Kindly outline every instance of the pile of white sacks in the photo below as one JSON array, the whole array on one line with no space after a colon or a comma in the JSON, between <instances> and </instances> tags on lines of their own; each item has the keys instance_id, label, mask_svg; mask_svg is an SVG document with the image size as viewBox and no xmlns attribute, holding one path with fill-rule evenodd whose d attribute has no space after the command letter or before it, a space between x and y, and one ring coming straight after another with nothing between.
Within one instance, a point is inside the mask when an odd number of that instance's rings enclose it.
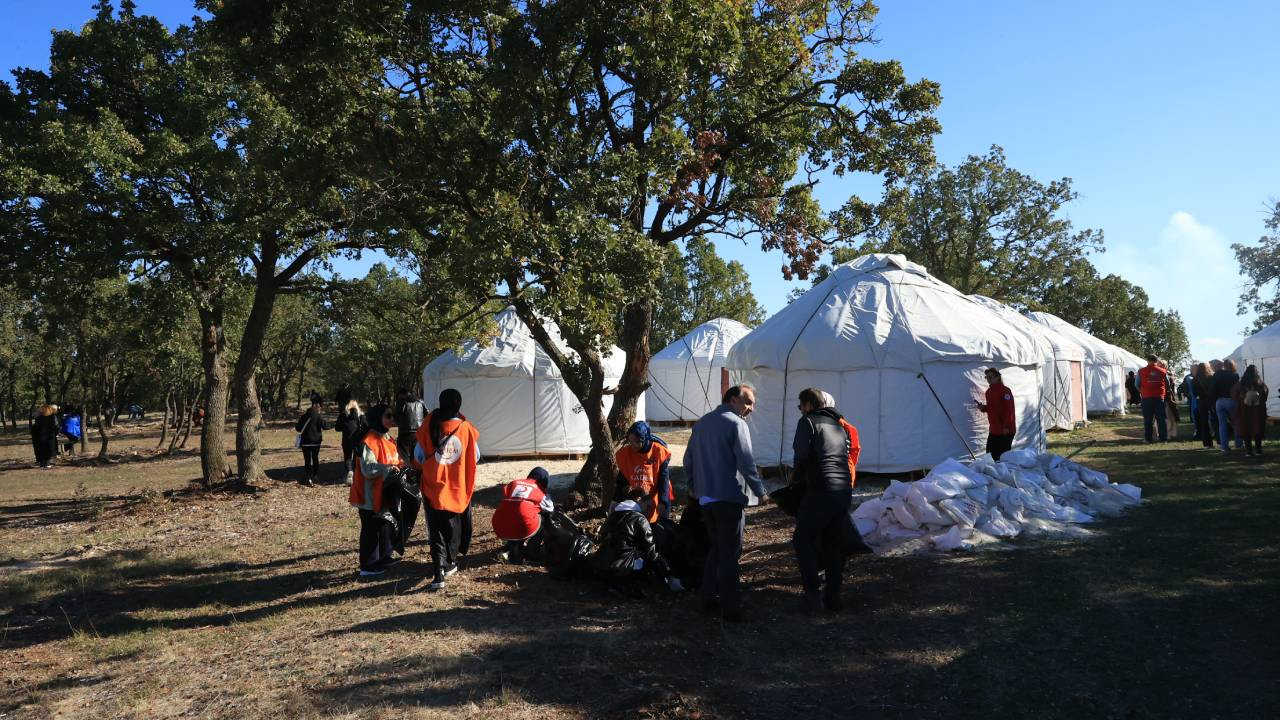
<instances>
[{"instance_id":1,"label":"pile of white sacks","mask_svg":"<svg viewBox=\"0 0 1280 720\"><path fill-rule=\"evenodd\" d=\"M1141 489L1135 485L1110 483L1106 475L1055 455L1027 450L1006 451L998 463L986 455L967 464L950 458L933 468L922 480L906 483L894 481L880 497L862 503L851 513L854 523L868 545L878 554L899 554L930 550L968 550L1026 533L1089 534L1077 525L1092 522L1095 518L1115 515L1140 502Z\"/></svg>"}]
</instances>

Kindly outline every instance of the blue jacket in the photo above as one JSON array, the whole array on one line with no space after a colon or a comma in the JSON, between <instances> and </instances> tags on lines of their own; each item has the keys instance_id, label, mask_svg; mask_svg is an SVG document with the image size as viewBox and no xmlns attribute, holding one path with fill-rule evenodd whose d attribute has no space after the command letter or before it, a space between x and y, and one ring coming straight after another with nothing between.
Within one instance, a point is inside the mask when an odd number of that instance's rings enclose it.
<instances>
[{"instance_id":1,"label":"blue jacket","mask_svg":"<svg viewBox=\"0 0 1280 720\"><path fill-rule=\"evenodd\" d=\"M744 505L749 504L748 488L758 499L766 494L755 466L749 429L744 419L740 417L725 403L699 419L693 428L684 457L684 466L691 494L696 499L707 498Z\"/></svg>"},{"instance_id":2,"label":"blue jacket","mask_svg":"<svg viewBox=\"0 0 1280 720\"><path fill-rule=\"evenodd\" d=\"M71 438L79 439L81 435L81 417L77 414L73 414L65 417L63 427L64 434Z\"/></svg>"}]
</instances>

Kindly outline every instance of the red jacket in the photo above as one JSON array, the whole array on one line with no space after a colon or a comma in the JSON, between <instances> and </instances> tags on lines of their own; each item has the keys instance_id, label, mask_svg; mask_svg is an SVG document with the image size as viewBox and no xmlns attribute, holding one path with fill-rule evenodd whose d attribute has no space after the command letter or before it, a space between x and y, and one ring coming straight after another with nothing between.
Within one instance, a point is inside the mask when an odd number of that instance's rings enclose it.
<instances>
[{"instance_id":1,"label":"red jacket","mask_svg":"<svg viewBox=\"0 0 1280 720\"><path fill-rule=\"evenodd\" d=\"M531 537L538 532L541 522L540 512L544 510L551 511L553 506L533 479L518 479L507 484L503 489L503 497L492 517L492 524L496 536L504 541L523 540Z\"/></svg>"},{"instance_id":2,"label":"red jacket","mask_svg":"<svg viewBox=\"0 0 1280 720\"><path fill-rule=\"evenodd\" d=\"M1167 370L1153 364L1149 364L1138 371L1137 375L1141 398L1152 398L1165 399L1169 377Z\"/></svg>"},{"instance_id":3,"label":"red jacket","mask_svg":"<svg viewBox=\"0 0 1280 720\"><path fill-rule=\"evenodd\" d=\"M988 417L990 435L1016 435L1015 405L1012 393L1003 383L997 383L988 387L985 394L986 400L986 413Z\"/></svg>"}]
</instances>

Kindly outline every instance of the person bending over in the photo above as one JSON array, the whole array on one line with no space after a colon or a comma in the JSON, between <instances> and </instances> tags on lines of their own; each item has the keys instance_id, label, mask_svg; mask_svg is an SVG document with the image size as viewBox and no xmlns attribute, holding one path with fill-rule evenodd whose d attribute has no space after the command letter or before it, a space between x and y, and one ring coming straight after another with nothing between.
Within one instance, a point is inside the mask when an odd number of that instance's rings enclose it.
<instances>
[{"instance_id":1,"label":"person bending over","mask_svg":"<svg viewBox=\"0 0 1280 720\"><path fill-rule=\"evenodd\" d=\"M647 575L654 575L663 580L672 591L683 590L681 583L673 574L669 563L659 552L648 517L652 511L650 495L638 487L628 492L624 500L616 505L603 525L599 549L591 559L591 567L596 575L610 583L611 587L633 597L643 596L640 584Z\"/></svg>"},{"instance_id":2,"label":"person bending over","mask_svg":"<svg viewBox=\"0 0 1280 720\"><path fill-rule=\"evenodd\" d=\"M506 562L518 564L526 560L541 562L544 556L542 537L542 532L548 516L554 511L554 504L547 492L549 484L549 474L543 467L534 467L526 478L512 481L503 488L503 496L491 519L495 535L506 543L506 547L500 558Z\"/></svg>"}]
</instances>

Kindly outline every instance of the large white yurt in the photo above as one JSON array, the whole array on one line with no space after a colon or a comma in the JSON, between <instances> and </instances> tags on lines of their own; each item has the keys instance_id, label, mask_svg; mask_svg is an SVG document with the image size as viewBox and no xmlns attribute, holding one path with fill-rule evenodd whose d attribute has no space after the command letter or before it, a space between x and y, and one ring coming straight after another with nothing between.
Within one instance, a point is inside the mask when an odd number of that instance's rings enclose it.
<instances>
[{"instance_id":1,"label":"large white yurt","mask_svg":"<svg viewBox=\"0 0 1280 720\"><path fill-rule=\"evenodd\" d=\"M1245 362L1256 365L1271 392L1267 403L1267 414L1272 417L1280 417L1280 322L1272 324L1246 339L1241 348L1240 353ZM1246 366L1238 368L1242 375Z\"/></svg>"},{"instance_id":2,"label":"large white yurt","mask_svg":"<svg viewBox=\"0 0 1280 720\"><path fill-rule=\"evenodd\" d=\"M862 448L859 468L874 472L902 472L931 467L944 459L983 453L988 427L985 415L976 406L988 388L982 373L987 367L998 367L1016 400L1017 435L1014 447L1043 448L1044 438L1039 411L1042 353L1034 337L931 275L901 255L873 254L835 267L827 278L735 344L726 362L732 382L750 381L756 388L755 410L748 418L756 461L762 466L789 465L793 455L791 446L798 417L797 394L809 385L831 392L838 408L858 429Z\"/></svg>"},{"instance_id":3,"label":"large white yurt","mask_svg":"<svg viewBox=\"0 0 1280 720\"><path fill-rule=\"evenodd\" d=\"M651 358L649 372L650 387L646 394L647 419L658 422L694 421L719 405L722 396L721 375L729 351L736 342L751 331L750 327L729 318L716 318L700 325L686 335L660 351Z\"/></svg>"},{"instance_id":4,"label":"large white yurt","mask_svg":"<svg viewBox=\"0 0 1280 720\"><path fill-rule=\"evenodd\" d=\"M1087 412L1092 413L1124 413L1126 401L1125 379L1127 371L1135 371L1146 363L1139 361L1138 366L1133 366L1134 355L1100 339L1050 313L1042 312L1031 312L1026 315L1033 321L1058 332L1083 347L1085 355L1084 372L1085 376Z\"/></svg>"},{"instance_id":5,"label":"large white yurt","mask_svg":"<svg viewBox=\"0 0 1280 720\"><path fill-rule=\"evenodd\" d=\"M423 397L428 407L434 407L441 390L450 387L460 391L463 398L462 412L480 431L480 451L486 456L550 455L587 452L591 444L586 416L577 399L564 382L558 369L510 306L495 317L496 333L492 340L482 344L474 340L466 342L460 351L449 350L430 362L423 370ZM623 371L624 355L616 346L605 359L607 369L606 386L616 385ZM547 329L561 351L573 354L562 342L557 328L551 323ZM643 396L637 407L637 418L644 418ZM611 395L605 395L604 405L606 413L611 405Z\"/></svg>"},{"instance_id":6,"label":"large white yurt","mask_svg":"<svg viewBox=\"0 0 1280 720\"><path fill-rule=\"evenodd\" d=\"M1084 366L1085 351L1080 345L1054 329L1034 322L1014 309L995 300L981 295L971 295L972 299L998 313L1010 323L1024 329L1041 339L1041 346L1045 356L1045 363L1042 369L1042 382L1041 417L1046 430L1070 430L1087 421L1085 394Z\"/></svg>"}]
</instances>

